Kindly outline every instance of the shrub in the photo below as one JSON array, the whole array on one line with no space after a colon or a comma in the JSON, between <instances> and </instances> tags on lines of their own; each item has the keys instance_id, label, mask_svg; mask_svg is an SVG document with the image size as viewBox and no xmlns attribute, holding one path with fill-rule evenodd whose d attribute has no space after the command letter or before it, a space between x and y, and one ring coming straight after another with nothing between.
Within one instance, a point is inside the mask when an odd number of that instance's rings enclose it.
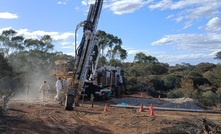
<instances>
[{"instance_id":1,"label":"shrub","mask_svg":"<svg viewBox=\"0 0 221 134\"><path fill-rule=\"evenodd\" d=\"M180 90L182 90L184 97L189 98L193 98L193 94L195 90L194 89L180 88Z\"/></svg>"},{"instance_id":2,"label":"shrub","mask_svg":"<svg viewBox=\"0 0 221 134\"><path fill-rule=\"evenodd\" d=\"M179 98L184 97L184 95L182 89L174 89L172 90L171 90L168 92L166 94L168 98Z\"/></svg>"},{"instance_id":3,"label":"shrub","mask_svg":"<svg viewBox=\"0 0 221 134\"><path fill-rule=\"evenodd\" d=\"M217 94L211 91L207 91L207 92L202 93L202 97L200 101L200 103L201 103L206 106L215 106L216 105L218 101L217 102L218 98Z\"/></svg>"},{"instance_id":4,"label":"shrub","mask_svg":"<svg viewBox=\"0 0 221 134\"><path fill-rule=\"evenodd\" d=\"M180 84L181 80L180 76L172 75L166 75L164 78L164 82L165 86L169 89L180 88Z\"/></svg>"}]
</instances>

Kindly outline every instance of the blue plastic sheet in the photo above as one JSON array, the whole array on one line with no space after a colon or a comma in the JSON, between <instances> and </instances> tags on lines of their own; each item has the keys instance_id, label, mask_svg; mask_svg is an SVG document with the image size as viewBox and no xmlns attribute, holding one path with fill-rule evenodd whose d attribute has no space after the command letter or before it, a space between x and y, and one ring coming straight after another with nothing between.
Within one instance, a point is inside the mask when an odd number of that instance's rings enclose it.
<instances>
[{"instance_id":1,"label":"blue plastic sheet","mask_svg":"<svg viewBox=\"0 0 221 134\"><path fill-rule=\"evenodd\" d=\"M119 106L130 106L126 103L118 103L120 104L116 104Z\"/></svg>"}]
</instances>

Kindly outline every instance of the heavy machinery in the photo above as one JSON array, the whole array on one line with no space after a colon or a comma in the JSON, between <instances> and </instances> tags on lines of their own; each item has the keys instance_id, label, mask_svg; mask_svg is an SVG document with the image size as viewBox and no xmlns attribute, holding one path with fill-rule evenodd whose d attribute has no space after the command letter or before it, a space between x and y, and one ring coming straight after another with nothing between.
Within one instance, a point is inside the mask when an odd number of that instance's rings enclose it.
<instances>
[{"instance_id":1,"label":"heavy machinery","mask_svg":"<svg viewBox=\"0 0 221 134\"><path fill-rule=\"evenodd\" d=\"M77 31L80 27L83 27L83 36L81 42L77 48L76 41L76 35L75 38L75 58L73 72L68 72L66 69L66 61L56 61L56 69L55 73L56 77L66 78L70 78L69 84L68 91L65 98L65 110L73 110L73 104L78 105L79 99L82 95L92 100L95 99L104 99L102 100L108 99L114 92L117 96L121 90L122 92L123 76L123 72L120 67L104 66L99 68L97 67L98 63L99 55L99 38L96 38L96 30L98 22L100 16L103 3L103 0L96 0L94 4L91 4L86 21L80 22L76 27L75 36Z\"/></svg>"}]
</instances>

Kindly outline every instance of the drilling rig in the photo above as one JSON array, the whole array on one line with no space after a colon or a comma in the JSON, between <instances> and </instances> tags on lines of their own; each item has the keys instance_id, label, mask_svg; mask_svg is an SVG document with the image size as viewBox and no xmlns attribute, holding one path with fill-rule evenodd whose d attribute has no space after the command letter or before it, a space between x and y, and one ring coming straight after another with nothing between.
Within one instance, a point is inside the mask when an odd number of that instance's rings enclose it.
<instances>
[{"instance_id":1,"label":"drilling rig","mask_svg":"<svg viewBox=\"0 0 221 134\"><path fill-rule=\"evenodd\" d=\"M118 94L122 91L123 79L123 72L120 67L114 66L104 66L99 68L97 67L98 63L99 55L99 38L96 37L96 30L100 16L103 3L103 0L96 0L94 4L91 4L89 10L88 15L86 20L81 22L76 26L75 35L75 58L73 72L69 73L66 70L66 66L67 62L61 60L55 62L57 70L56 70L54 75L58 78L58 77L65 78L70 78L69 84L68 91L65 96L65 110L73 110L73 105L78 106L79 100L82 95L92 100L97 98L101 98L104 100L109 98L113 93ZM81 27L83 27L83 35L80 44L77 46L76 40L77 30Z\"/></svg>"}]
</instances>

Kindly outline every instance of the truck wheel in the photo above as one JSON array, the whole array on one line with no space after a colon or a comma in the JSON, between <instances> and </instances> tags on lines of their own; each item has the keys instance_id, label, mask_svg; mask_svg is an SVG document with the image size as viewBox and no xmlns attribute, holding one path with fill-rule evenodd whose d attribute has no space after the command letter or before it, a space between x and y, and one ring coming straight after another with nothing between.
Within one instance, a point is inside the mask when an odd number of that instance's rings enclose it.
<instances>
[{"instance_id":1,"label":"truck wheel","mask_svg":"<svg viewBox=\"0 0 221 134\"><path fill-rule=\"evenodd\" d=\"M106 101L106 94L105 92L102 96L102 101Z\"/></svg>"},{"instance_id":2,"label":"truck wheel","mask_svg":"<svg viewBox=\"0 0 221 134\"><path fill-rule=\"evenodd\" d=\"M123 88L120 86L118 86L118 97L122 97L123 93Z\"/></svg>"},{"instance_id":3,"label":"truck wheel","mask_svg":"<svg viewBox=\"0 0 221 134\"><path fill-rule=\"evenodd\" d=\"M74 96L75 95L70 95L69 93L66 97L65 104L65 110L73 110Z\"/></svg>"}]
</instances>

